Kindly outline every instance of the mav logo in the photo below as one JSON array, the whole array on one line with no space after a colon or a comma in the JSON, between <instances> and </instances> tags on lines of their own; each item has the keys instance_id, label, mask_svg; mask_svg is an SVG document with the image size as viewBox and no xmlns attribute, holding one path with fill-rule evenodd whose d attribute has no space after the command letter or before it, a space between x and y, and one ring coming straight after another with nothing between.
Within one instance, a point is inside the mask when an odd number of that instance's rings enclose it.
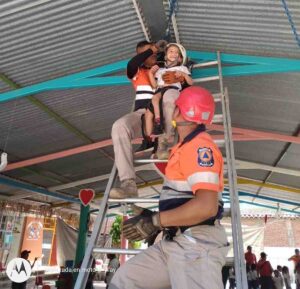
<instances>
[{"instance_id":1,"label":"mav logo","mask_svg":"<svg viewBox=\"0 0 300 289\"><path fill-rule=\"evenodd\" d=\"M9 277L11 281L18 283L21 283L26 281L30 278L31 274L31 267L30 263L26 260L22 258L14 258L8 263L6 271L7 276Z\"/></svg>"}]
</instances>

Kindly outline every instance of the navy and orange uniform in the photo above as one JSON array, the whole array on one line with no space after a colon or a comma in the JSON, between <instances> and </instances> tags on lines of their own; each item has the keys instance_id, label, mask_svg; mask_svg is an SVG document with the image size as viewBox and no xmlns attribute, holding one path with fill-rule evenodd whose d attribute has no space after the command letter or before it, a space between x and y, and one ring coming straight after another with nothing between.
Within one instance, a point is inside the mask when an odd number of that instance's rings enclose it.
<instances>
[{"instance_id":1,"label":"navy and orange uniform","mask_svg":"<svg viewBox=\"0 0 300 289\"><path fill-rule=\"evenodd\" d=\"M135 56L128 62L127 69L127 76L131 81L136 92L135 99L135 105L134 109L135 111L139 109L147 108L154 94L154 89L152 88L148 73L150 69L144 66L144 62L147 58L153 54L153 50L149 49Z\"/></svg>"},{"instance_id":2,"label":"navy and orange uniform","mask_svg":"<svg viewBox=\"0 0 300 289\"><path fill-rule=\"evenodd\" d=\"M187 136L182 142L178 144L172 149L166 169L165 174L165 179L160 197L159 207L161 211L169 210L182 205L194 197L195 192L200 189L212 191L219 193L223 191L223 158L219 149L213 141L210 135L205 132L205 125L199 125L197 129Z\"/></svg>"}]
</instances>

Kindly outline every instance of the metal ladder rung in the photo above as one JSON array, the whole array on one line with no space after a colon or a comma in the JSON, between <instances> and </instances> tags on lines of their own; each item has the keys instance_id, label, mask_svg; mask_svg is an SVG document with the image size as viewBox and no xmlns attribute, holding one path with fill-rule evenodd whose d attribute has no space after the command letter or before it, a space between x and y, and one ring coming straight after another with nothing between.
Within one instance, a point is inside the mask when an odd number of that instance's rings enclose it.
<instances>
[{"instance_id":1,"label":"metal ladder rung","mask_svg":"<svg viewBox=\"0 0 300 289\"><path fill-rule=\"evenodd\" d=\"M217 59L216 61L213 61L202 63L195 64L191 67L196 68L211 66L219 64L218 63Z\"/></svg>"},{"instance_id":2,"label":"metal ladder rung","mask_svg":"<svg viewBox=\"0 0 300 289\"><path fill-rule=\"evenodd\" d=\"M159 199L157 198L126 198L122 199L108 199L108 203L140 203L158 203L159 201Z\"/></svg>"},{"instance_id":3,"label":"metal ladder rung","mask_svg":"<svg viewBox=\"0 0 300 289\"><path fill-rule=\"evenodd\" d=\"M213 123L218 123L223 122L223 115L222 114L218 114L214 116L212 122Z\"/></svg>"},{"instance_id":4,"label":"metal ladder rung","mask_svg":"<svg viewBox=\"0 0 300 289\"><path fill-rule=\"evenodd\" d=\"M217 139L219 140L214 140L214 143L218 145L219 146L224 146L225 144L225 140L223 139Z\"/></svg>"},{"instance_id":5,"label":"metal ladder rung","mask_svg":"<svg viewBox=\"0 0 300 289\"><path fill-rule=\"evenodd\" d=\"M167 159L163 160L157 159L141 159L133 161L136 163L148 163L146 164L151 163L167 163L168 161Z\"/></svg>"},{"instance_id":6,"label":"metal ladder rung","mask_svg":"<svg viewBox=\"0 0 300 289\"><path fill-rule=\"evenodd\" d=\"M206 77L194 79L193 82L195 83L200 82L198 83L202 82L204 82L218 80L221 78L218 76L212 76L210 77Z\"/></svg>"},{"instance_id":7,"label":"metal ladder rung","mask_svg":"<svg viewBox=\"0 0 300 289\"><path fill-rule=\"evenodd\" d=\"M111 254L119 254L134 255L138 254L144 250L142 249L124 249L112 248L108 248L94 247L93 252L94 253Z\"/></svg>"},{"instance_id":8,"label":"metal ladder rung","mask_svg":"<svg viewBox=\"0 0 300 289\"><path fill-rule=\"evenodd\" d=\"M231 215L231 208L225 208L223 213L223 217L230 217Z\"/></svg>"},{"instance_id":9,"label":"metal ladder rung","mask_svg":"<svg viewBox=\"0 0 300 289\"><path fill-rule=\"evenodd\" d=\"M221 102L222 100L222 93L216 93L214 94L213 95L215 103L216 102Z\"/></svg>"}]
</instances>

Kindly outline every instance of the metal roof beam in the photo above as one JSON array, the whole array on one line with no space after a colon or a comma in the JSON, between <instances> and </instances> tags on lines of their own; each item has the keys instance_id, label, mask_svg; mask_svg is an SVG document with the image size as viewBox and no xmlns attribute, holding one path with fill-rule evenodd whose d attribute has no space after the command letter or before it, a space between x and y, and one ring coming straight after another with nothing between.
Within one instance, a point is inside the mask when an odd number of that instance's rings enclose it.
<instances>
[{"instance_id":1,"label":"metal roof beam","mask_svg":"<svg viewBox=\"0 0 300 289\"><path fill-rule=\"evenodd\" d=\"M133 5L140 23L141 25L142 30L144 34L146 40L150 42L151 40L151 35L149 31L148 26L146 24L145 18L141 8L140 5L140 3L136 0L132 0Z\"/></svg>"},{"instance_id":2,"label":"metal roof beam","mask_svg":"<svg viewBox=\"0 0 300 289\"><path fill-rule=\"evenodd\" d=\"M81 203L79 199L65 195L61 193L56 192L52 192L44 188L40 187L34 186L25 182L17 181L7 177L0 177L0 184L3 184L8 186L13 187L27 191L34 192L39 194L44 195L63 200L71 202L80 204Z\"/></svg>"},{"instance_id":3,"label":"metal roof beam","mask_svg":"<svg viewBox=\"0 0 300 289\"><path fill-rule=\"evenodd\" d=\"M116 76L104 77L102 76L125 69L127 65L128 60L121 61L99 67L89 70L63 77L7 92L0 94L0 102L2 102L23 97L45 91L61 89L80 88L117 85L127 85L131 82L124 76ZM261 57L242 55L221 53L222 63L245 64L249 65L243 65L223 67L223 76L237 76L254 75L270 73L279 73L300 71L300 60L294 59L267 57ZM188 56L199 61L208 60L216 60L216 53L192 51L189 51ZM203 77L207 77L218 74L216 69L207 68L209 69L195 69L193 73L193 78Z\"/></svg>"},{"instance_id":4,"label":"metal roof beam","mask_svg":"<svg viewBox=\"0 0 300 289\"><path fill-rule=\"evenodd\" d=\"M41 163L49 161L74 155L81 153L90 151L106 147L112 145L112 139L106 140L87 145L82 146L75 148L62 151L22 161L8 164L4 171L8 171ZM233 127L233 132L238 134L233 136L233 141L264 140L272 140L288 142L296 143L300 144L300 138L275 133L271 133L260 131L246 129L242 129ZM209 128L213 130L217 130L222 131L224 126L218 125L210 125ZM141 139L136 139L132 142L135 144L139 144L141 141ZM213 139L223 139L223 136L214 136ZM237 135L240 133L241 135Z\"/></svg>"},{"instance_id":5,"label":"metal roof beam","mask_svg":"<svg viewBox=\"0 0 300 289\"><path fill-rule=\"evenodd\" d=\"M298 137L286 135L276 133L272 133L268 132L242 128L232 127L232 132L237 134L241 134L259 138L261 137L265 139L277 141L288 142L300 144L300 137ZM208 126L209 129L219 131L224 131L224 127L221 125L213 124Z\"/></svg>"},{"instance_id":6,"label":"metal roof beam","mask_svg":"<svg viewBox=\"0 0 300 289\"><path fill-rule=\"evenodd\" d=\"M256 169L268 171L273 172L300 177L300 172L299 170L295 170L278 167L276 165L272 166L266 165L260 163L245 161L236 159L236 169L239 170L247 170Z\"/></svg>"}]
</instances>

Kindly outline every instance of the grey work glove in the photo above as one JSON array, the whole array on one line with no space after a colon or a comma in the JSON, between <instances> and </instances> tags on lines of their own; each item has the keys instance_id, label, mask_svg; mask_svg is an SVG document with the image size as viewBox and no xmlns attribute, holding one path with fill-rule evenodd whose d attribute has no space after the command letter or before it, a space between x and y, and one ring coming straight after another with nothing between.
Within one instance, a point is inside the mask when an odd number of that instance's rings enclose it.
<instances>
[{"instance_id":1,"label":"grey work glove","mask_svg":"<svg viewBox=\"0 0 300 289\"><path fill-rule=\"evenodd\" d=\"M156 42L155 45L158 49L158 52L165 52L166 48L168 44L169 43L165 40L160 40Z\"/></svg>"},{"instance_id":2,"label":"grey work glove","mask_svg":"<svg viewBox=\"0 0 300 289\"><path fill-rule=\"evenodd\" d=\"M159 232L162 229L160 223L159 216L159 212L153 212L150 210L141 208L134 205L132 208L134 213L137 214L136 216L127 220L123 222L123 234L125 238L131 241L139 241L153 236Z\"/></svg>"}]
</instances>

